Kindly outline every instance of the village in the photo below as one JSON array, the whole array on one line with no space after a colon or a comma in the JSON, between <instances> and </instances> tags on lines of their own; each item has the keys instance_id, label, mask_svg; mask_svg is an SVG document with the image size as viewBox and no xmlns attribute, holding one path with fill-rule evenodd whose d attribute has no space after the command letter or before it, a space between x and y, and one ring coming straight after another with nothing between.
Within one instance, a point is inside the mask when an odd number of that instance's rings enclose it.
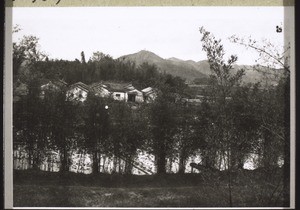
<instances>
[{"instance_id":1,"label":"village","mask_svg":"<svg viewBox=\"0 0 300 210\"><path fill-rule=\"evenodd\" d=\"M104 81L87 85L81 82L79 82L69 85L62 80L44 80L40 88L40 98L44 99L46 93L52 92L58 92L66 89L66 100L78 103L83 103L86 101L88 94L92 94L95 96L102 98L108 98L129 104L132 109L136 109L138 104L143 103L150 103L154 101L157 96L158 91L151 87L148 87L138 91L131 83L110 82ZM137 156L134 162L131 174L139 175L144 174L152 174L156 173L155 161L155 157L145 151L138 149ZM79 153L75 150L71 152L71 160L70 170L71 172L88 174L92 173L92 155L88 153ZM121 160L116 167L112 157L101 155L99 164L101 173L111 173L113 172L124 173L124 169L126 164L126 159L121 159ZM40 167L41 170L57 172L59 171L60 159L59 151L53 151L46 152L51 155L46 156ZM19 149L14 152L14 169L23 170L31 168L26 151L19 147ZM193 170L190 164L195 162L200 163L201 161L201 151L196 155L190 155L185 167L186 172L195 173L199 173L199 170ZM167 169L168 173L177 173L179 169L179 165L178 161L169 159L167 165L168 165ZM29 94L26 85L20 83L18 87L23 90L17 92L21 94L14 94L14 100L18 101L20 97ZM186 104L199 105L203 101L199 99L205 96L198 96L198 98L193 99L181 98L181 103ZM110 109L107 105L104 109ZM118 171L114 171L114 167L118 169ZM250 168L255 166L253 166L248 164Z\"/></svg>"},{"instance_id":2,"label":"village","mask_svg":"<svg viewBox=\"0 0 300 210\"><path fill-rule=\"evenodd\" d=\"M15 13L20 15L13 28L12 63L9 74L12 82L12 95L11 134L5 141L11 143L12 152L10 165L12 169L14 207L193 207L289 207L290 196L291 150L292 146L291 135L290 91L291 73L289 48L275 48L274 39L281 45L283 39L275 38L258 40L254 37L242 37L244 31L249 36L248 28L242 29L246 24L224 18L224 28L220 31L220 23L216 21L215 12L208 13L196 7L181 14L184 19L176 22L179 11L174 10L168 15L162 11L155 13L159 18L153 18L154 10L147 8L140 13L129 12L135 8L122 8L118 10L86 8L85 17L76 10L61 8L55 16L62 21L53 22L44 17L44 21L48 21L47 30L58 32L54 38L42 32L46 26L34 28L40 23L28 24L23 19L33 22L23 10ZM271 30L261 23L262 34L271 37ZM267 15L267 12L251 10L251 14ZM65 14L79 18L70 22ZM207 20L200 16L205 13L211 17ZM143 13L148 13L150 18L144 19ZM223 16L236 14L230 11ZM41 8L39 15L44 16ZM212 23L206 26L205 21Z\"/></svg>"}]
</instances>

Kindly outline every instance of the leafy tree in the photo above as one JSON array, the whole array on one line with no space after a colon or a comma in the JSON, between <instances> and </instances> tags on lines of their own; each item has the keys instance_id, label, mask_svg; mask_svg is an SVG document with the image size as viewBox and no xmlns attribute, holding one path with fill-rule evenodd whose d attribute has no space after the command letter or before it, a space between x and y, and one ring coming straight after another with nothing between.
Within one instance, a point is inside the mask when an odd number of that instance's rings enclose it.
<instances>
[{"instance_id":1,"label":"leafy tree","mask_svg":"<svg viewBox=\"0 0 300 210\"><path fill-rule=\"evenodd\" d=\"M134 112L135 111L137 112L137 110L133 111L129 105L122 101L115 101L111 107L110 114L112 122L111 138L112 142L112 152L114 156L114 166L115 166L114 170L116 173L117 169L116 167L119 163L119 167L121 167L120 163L121 159L125 160L126 162L125 168L127 173L131 173L132 166L132 162L135 155L138 147L141 143L141 131L135 129L140 128L139 124L139 120ZM121 172L121 168L119 168L118 171Z\"/></svg>"},{"instance_id":2,"label":"leafy tree","mask_svg":"<svg viewBox=\"0 0 300 210\"><path fill-rule=\"evenodd\" d=\"M248 38L241 38L237 36L232 36L230 39L232 42L243 46L258 53L259 57L257 61L257 66L263 66L266 68L254 68L262 73L268 80L275 81L276 87L266 86L264 91L265 99L262 103L266 104L265 108L261 115L261 122L262 132L265 134L263 139L264 141L264 158L263 156L264 165L268 167L274 158L274 153L282 154L270 145L282 145L284 153L284 170L285 176L284 180L285 190L285 205L289 205L289 188L290 166L290 87L290 75L291 69L290 62L291 44L286 42L284 47L275 46L271 41L266 40L258 41L250 37Z\"/></svg>"},{"instance_id":3,"label":"leafy tree","mask_svg":"<svg viewBox=\"0 0 300 210\"><path fill-rule=\"evenodd\" d=\"M41 122L42 117L41 100L39 96L40 94L40 86L39 82L37 78L33 78L28 85L28 94L22 98L18 101L13 104L15 109L13 118L14 120L13 124L14 128L14 136L16 137L14 140L15 143L19 143L18 141L23 138L29 156L29 160L32 165L33 169L38 169L40 164L40 153L43 149L45 145L44 144L44 139L42 135ZM21 138L17 138L17 137L21 135Z\"/></svg>"},{"instance_id":4,"label":"leafy tree","mask_svg":"<svg viewBox=\"0 0 300 210\"><path fill-rule=\"evenodd\" d=\"M166 173L166 159L170 154L172 150L175 139L174 137L176 129L174 126L176 123L176 119L174 115L175 111L176 111L174 101L175 103L175 98L173 94L169 90L170 88L166 85L165 87L161 86L160 92L154 102L150 104L149 109L150 130L151 134L150 143L152 151L156 158L157 172L158 174L162 174Z\"/></svg>"},{"instance_id":5,"label":"leafy tree","mask_svg":"<svg viewBox=\"0 0 300 210\"><path fill-rule=\"evenodd\" d=\"M86 61L84 51L82 51L81 54L81 62L82 64L86 64Z\"/></svg>"},{"instance_id":6,"label":"leafy tree","mask_svg":"<svg viewBox=\"0 0 300 210\"><path fill-rule=\"evenodd\" d=\"M259 117L261 113L260 110L261 101L258 100L260 92L257 85L247 85L249 86L240 87L233 93L232 98L229 102L229 113L232 117L233 147L240 152L231 155L236 155L231 158L232 163L231 164L233 168L243 169L244 161L248 154L255 153L259 150L259 139L261 138L260 133L260 122Z\"/></svg>"},{"instance_id":7,"label":"leafy tree","mask_svg":"<svg viewBox=\"0 0 300 210\"><path fill-rule=\"evenodd\" d=\"M190 106L188 107L180 103L180 104L177 105L176 112L176 124L173 126L176 126L177 130L175 136L177 144L177 152L176 150L172 153L178 153L179 167L179 171L177 172L183 174L185 171L185 167L187 158L189 157L200 147L203 140L203 130L198 128L197 123L196 111L195 107Z\"/></svg>"},{"instance_id":8,"label":"leafy tree","mask_svg":"<svg viewBox=\"0 0 300 210\"><path fill-rule=\"evenodd\" d=\"M32 65L37 62L45 59L46 55L45 53L40 50L40 47L38 41L40 40L36 37L31 35L29 36L25 36L21 39L19 43L15 42L13 44L13 75L16 76L20 73L20 70L24 67L22 73L26 75L26 70L28 71L31 66Z\"/></svg>"},{"instance_id":9,"label":"leafy tree","mask_svg":"<svg viewBox=\"0 0 300 210\"><path fill-rule=\"evenodd\" d=\"M145 87L152 86L156 83L157 79L158 79L159 73L156 66L148 63L143 63L139 66L138 66L136 74L137 81L139 82L141 86Z\"/></svg>"},{"instance_id":10,"label":"leafy tree","mask_svg":"<svg viewBox=\"0 0 300 210\"><path fill-rule=\"evenodd\" d=\"M210 98L210 102L217 117L216 117L215 121L212 126L213 132L217 134L216 138L219 145L221 145L222 152L225 156L226 154L229 183L229 205L232 206L231 183L232 158L238 156L240 151L236 147L236 139L232 137L234 136L233 127L233 116L229 114L230 112L229 99L230 101L235 87L238 87L244 74L244 70L233 71L233 65L237 60L237 56L231 55L229 59L225 63L224 57L225 53L221 40L217 40L212 34L201 27L200 32L202 36L201 40L203 49L207 54L208 61L210 66L211 74L211 86L212 90Z\"/></svg>"},{"instance_id":11,"label":"leafy tree","mask_svg":"<svg viewBox=\"0 0 300 210\"><path fill-rule=\"evenodd\" d=\"M106 99L95 96L93 93L89 93L84 107L86 115L85 114L84 121L85 147L87 150L92 152L93 156L93 173L96 174L99 172L99 159L100 155L107 152L106 148L108 141L110 130L110 121L108 113L109 103Z\"/></svg>"},{"instance_id":12,"label":"leafy tree","mask_svg":"<svg viewBox=\"0 0 300 210\"><path fill-rule=\"evenodd\" d=\"M69 152L73 145L76 144L76 140L81 140L80 136L81 134L78 129L80 122L80 104L73 103L72 101L66 99L66 94L65 90L61 90L56 93L51 98L53 102L49 102L53 111L51 118L50 116L51 122L51 134L52 132L51 138L53 142L52 145L60 151L60 158L61 164L60 171L65 172L69 170L70 161L69 160Z\"/></svg>"},{"instance_id":13,"label":"leafy tree","mask_svg":"<svg viewBox=\"0 0 300 210\"><path fill-rule=\"evenodd\" d=\"M246 38L241 38L235 35L234 35L230 37L230 41L237 44L241 45L248 49L250 49L256 51L259 55L258 59L256 60L257 64L263 66L268 67L266 68L264 73L273 75L276 78L280 77L283 75L289 75L290 73L290 48L291 50L290 43L289 43L283 47L279 47L274 45L271 41L264 39L262 41L258 41L250 37ZM256 69L262 71L265 69Z\"/></svg>"}]
</instances>

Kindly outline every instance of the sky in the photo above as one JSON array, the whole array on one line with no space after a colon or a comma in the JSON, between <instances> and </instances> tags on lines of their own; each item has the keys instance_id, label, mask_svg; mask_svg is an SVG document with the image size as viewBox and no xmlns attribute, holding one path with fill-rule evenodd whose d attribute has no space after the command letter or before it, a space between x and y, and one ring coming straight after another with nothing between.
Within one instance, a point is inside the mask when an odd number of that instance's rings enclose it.
<instances>
[{"instance_id":1,"label":"sky","mask_svg":"<svg viewBox=\"0 0 300 210\"><path fill-rule=\"evenodd\" d=\"M221 39L228 57L233 54L238 56L238 64L252 65L257 58L258 54L241 46L232 43L227 39L234 34L240 37L251 37L259 41L265 39L272 41L277 46L283 46L283 33L276 33L276 26L283 26L284 20L284 7L62 7L22 8L13 8L13 25L19 25L22 30L17 33L13 34L13 40L18 42L23 35L33 35L38 37L41 49L48 54L49 58L71 60L80 59L80 54L83 50L87 61L93 52L99 51L117 58L123 55L135 53L141 50L147 50L153 52L163 58L175 57L179 59L199 61L207 58L202 49L199 28L202 26L213 34L216 38Z\"/></svg>"}]
</instances>

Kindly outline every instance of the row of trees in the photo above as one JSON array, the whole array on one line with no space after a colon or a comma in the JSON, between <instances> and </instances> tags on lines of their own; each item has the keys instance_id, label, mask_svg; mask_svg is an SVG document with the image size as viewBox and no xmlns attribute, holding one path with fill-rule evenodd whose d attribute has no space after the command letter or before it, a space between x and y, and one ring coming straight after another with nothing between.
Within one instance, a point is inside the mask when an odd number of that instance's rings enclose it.
<instances>
[{"instance_id":1,"label":"row of trees","mask_svg":"<svg viewBox=\"0 0 300 210\"><path fill-rule=\"evenodd\" d=\"M24 142L29 152L29 159L33 159L33 166L37 169L40 162L39 158L43 151L52 149L61 151L62 170L68 170L68 151L73 148L79 148L93 154L93 171L98 172L99 154L109 154L118 157L125 157L129 164L137 154L137 149L142 149L156 156L158 173L164 173L166 169L166 158L179 158L180 172L184 172L186 159L196 151L200 149L203 156L203 165L213 168L218 168L218 154L222 154L225 159L230 160L227 167L233 169L242 168L247 155L253 153L261 155L261 161L260 165L265 167L276 166L279 157L284 157L284 149L285 140L275 132L284 132L284 111L279 103L278 98L283 98L282 86L267 90L260 90L258 86L239 87L232 95L230 99L221 98L219 90L214 93L218 94L206 99L198 106L188 106L181 102L174 103L178 95L172 92L169 84L163 84L161 91L156 100L150 104L141 104L134 110L128 103L97 97L90 93L85 103L75 103L66 99L65 91L54 92L52 91L46 92L44 98L40 98L38 81L31 81L29 88L29 93L20 100L14 102L14 139L15 143Z\"/></svg>"}]
</instances>

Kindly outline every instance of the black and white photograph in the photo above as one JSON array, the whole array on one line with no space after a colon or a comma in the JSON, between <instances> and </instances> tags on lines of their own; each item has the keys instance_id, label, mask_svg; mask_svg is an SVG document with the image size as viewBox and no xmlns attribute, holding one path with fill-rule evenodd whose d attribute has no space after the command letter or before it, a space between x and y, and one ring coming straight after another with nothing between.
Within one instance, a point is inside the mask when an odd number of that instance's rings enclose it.
<instances>
[{"instance_id":1,"label":"black and white photograph","mask_svg":"<svg viewBox=\"0 0 300 210\"><path fill-rule=\"evenodd\" d=\"M294 204L294 179L295 161L293 157L295 145L293 120L294 96L293 92L295 71L293 57L294 44L293 37L294 27L293 7L277 6L185 6L99 7L12 7L12 103L12 192L13 208L26 207L135 208L228 208L233 207L246 208L291 208Z\"/></svg>"}]
</instances>

